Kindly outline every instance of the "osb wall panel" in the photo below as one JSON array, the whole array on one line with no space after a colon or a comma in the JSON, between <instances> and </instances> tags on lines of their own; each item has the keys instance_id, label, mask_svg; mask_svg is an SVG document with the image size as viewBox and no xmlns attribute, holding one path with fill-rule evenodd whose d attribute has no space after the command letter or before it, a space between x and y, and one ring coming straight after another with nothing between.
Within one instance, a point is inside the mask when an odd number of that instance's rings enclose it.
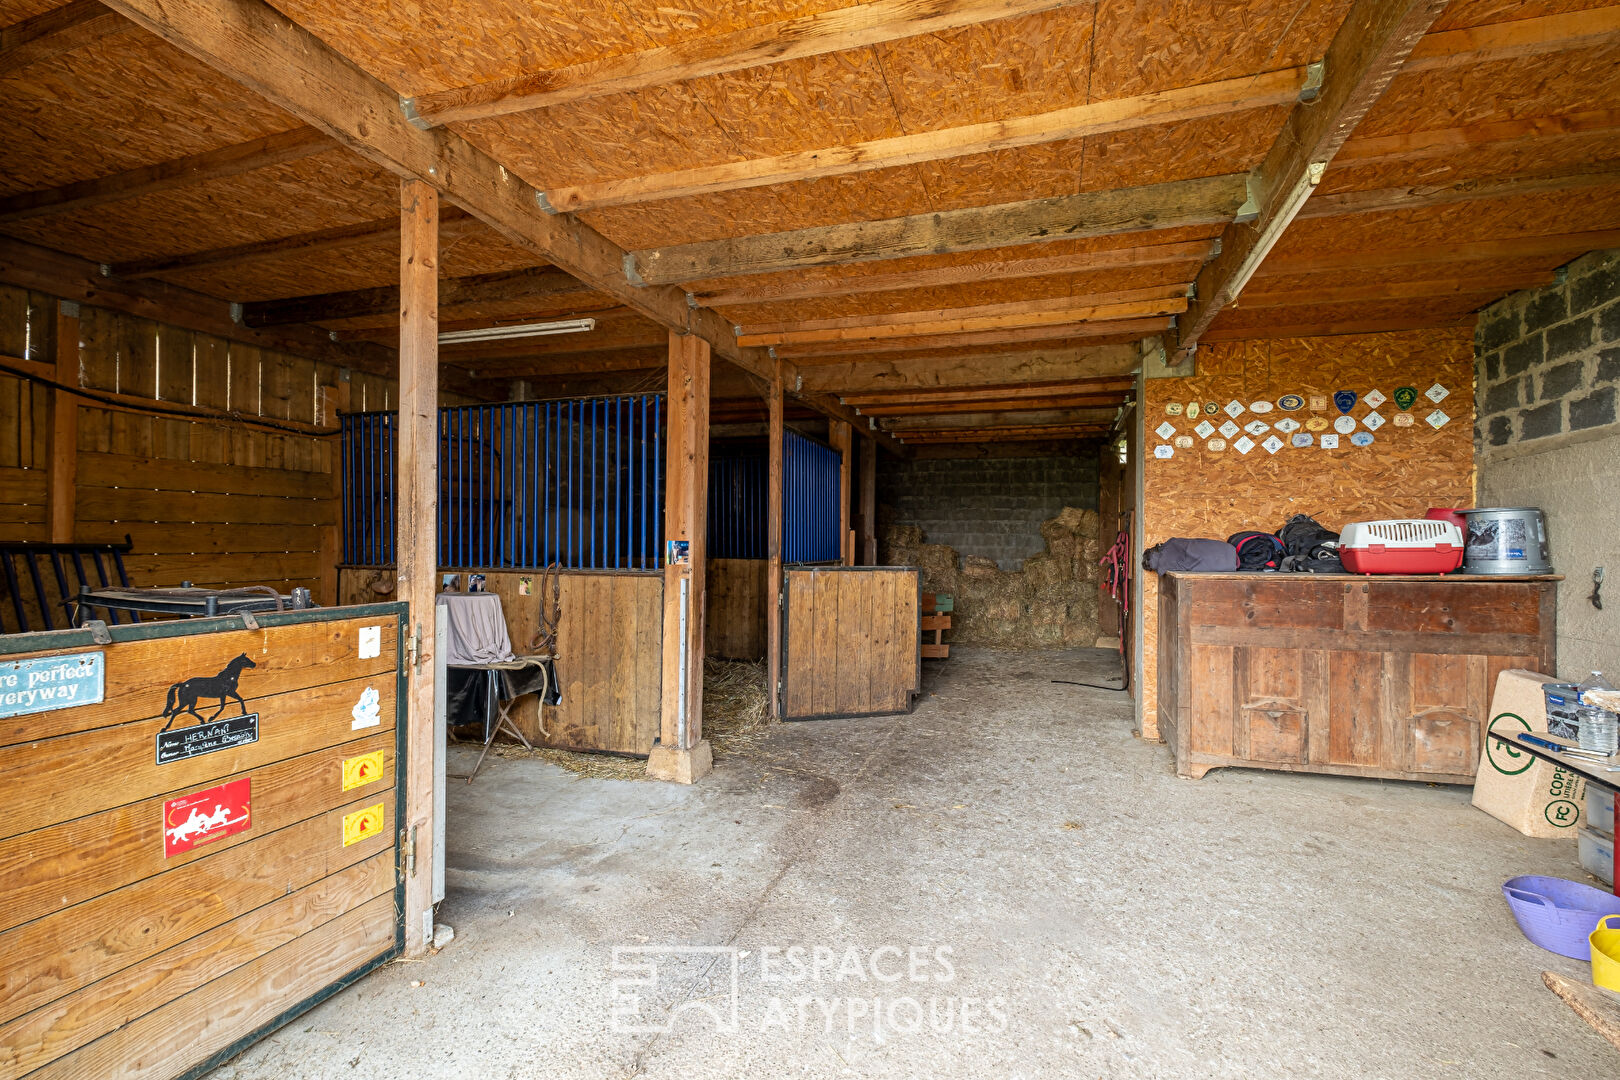
<instances>
[{"instance_id":1,"label":"osb wall panel","mask_svg":"<svg viewBox=\"0 0 1620 1080\"><path fill-rule=\"evenodd\" d=\"M1144 455L1143 547L1177 536L1222 538L1248 527L1273 532L1295 514L1305 512L1336 531L1349 521L1423 516L1429 507L1472 506L1474 486L1472 329L1468 328L1371 335L1284 339L1206 345L1199 350L1195 378L1146 380L1143 403L1147 450ZM1284 394L1327 396L1327 411L1241 413L1235 423L1339 416L1330 399L1337 390L1352 390L1361 396L1376 388L1388 399L1378 410L1388 422L1399 412L1392 399L1402 385L1419 391L1412 427L1381 426L1369 447L1353 447L1345 434L1338 450L1286 447L1272 455L1258 445L1245 456L1234 448L1212 453L1185 418L1165 413L1171 402L1274 402ZM1144 737L1157 738L1157 576L1144 571L1142 583L1142 721ZM1156 459L1153 447L1168 444L1153 431L1164 421L1193 440L1193 447L1175 449L1171 459ZM1437 382L1449 392L1439 407L1451 418L1435 430L1423 419L1437 407L1421 395ZM1374 410L1359 402L1350 412L1358 421ZM1216 426L1228 416L1219 412L1208 420Z\"/></svg>"}]
</instances>

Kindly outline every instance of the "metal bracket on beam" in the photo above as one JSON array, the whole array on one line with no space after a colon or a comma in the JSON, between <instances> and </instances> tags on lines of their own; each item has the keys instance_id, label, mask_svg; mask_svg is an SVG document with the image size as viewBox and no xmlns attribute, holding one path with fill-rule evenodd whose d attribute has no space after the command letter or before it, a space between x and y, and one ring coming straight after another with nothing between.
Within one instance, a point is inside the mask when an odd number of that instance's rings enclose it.
<instances>
[{"instance_id":1,"label":"metal bracket on beam","mask_svg":"<svg viewBox=\"0 0 1620 1080\"><path fill-rule=\"evenodd\" d=\"M1262 196L1260 180L1257 173L1250 173L1246 179L1246 187L1247 197L1236 213L1234 220L1239 223L1246 223L1257 219L1260 213Z\"/></svg>"},{"instance_id":2,"label":"metal bracket on beam","mask_svg":"<svg viewBox=\"0 0 1620 1080\"><path fill-rule=\"evenodd\" d=\"M83 624L83 628L89 630L93 643L100 645L108 645L112 643L112 639L106 623L101 620L88 620Z\"/></svg>"},{"instance_id":3,"label":"metal bracket on beam","mask_svg":"<svg viewBox=\"0 0 1620 1080\"><path fill-rule=\"evenodd\" d=\"M545 190L535 190L535 202L540 209L550 215L556 215L560 212L550 203Z\"/></svg>"},{"instance_id":4,"label":"metal bracket on beam","mask_svg":"<svg viewBox=\"0 0 1620 1080\"><path fill-rule=\"evenodd\" d=\"M636 287L645 287L646 283L637 270L634 252L626 252L622 261L623 271L628 283Z\"/></svg>"},{"instance_id":5,"label":"metal bracket on beam","mask_svg":"<svg viewBox=\"0 0 1620 1080\"><path fill-rule=\"evenodd\" d=\"M399 100L400 108L404 116L409 123L421 130L430 130L434 127L429 121L418 113L414 97L406 97L402 96Z\"/></svg>"},{"instance_id":6,"label":"metal bracket on beam","mask_svg":"<svg viewBox=\"0 0 1620 1080\"><path fill-rule=\"evenodd\" d=\"M1223 238L1217 237L1213 241L1209 258L1212 259L1218 256L1223 252Z\"/></svg>"},{"instance_id":7,"label":"metal bracket on beam","mask_svg":"<svg viewBox=\"0 0 1620 1080\"><path fill-rule=\"evenodd\" d=\"M1319 97L1325 78L1325 60L1317 60L1306 66L1306 78L1298 94L1298 101L1305 103L1312 102Z\"/></svg>"},{"instance_id":8,"label":"metal bracket on beam","mask_svg":"<svg viewBox=\"0 0 1620 1080\"><path fill-rule=\"evenodd\" d=\"M244 305L240 302L233 302L229 304L229 316L232 322L237 325L244 325Z\"/></svg>"},{"instance_id":9,"label":"metal bracket on beam","mask_svg":"<svg viewBox=\"0 0 1620 1080\"><path fill-rule=\"evenodd\" d=\"M80 317L80 306L78 302L66 300L61 300L59 303L59 312L63 317L72 318L76 318Z\"/></svg>"},{"instance_id":10,"label":"metal bracket on beam","mask_svg":"<svg viewBox=\"0 0 1620 1080\"><path fill-rule=\"evenodd\" d=\"M689 292L685 292L686 303L689 310L696 310L699 306L696 296Z\"/></svg>"},{"instance_id":11,"label":"metal bracket on beam","mask_svg":"<svg viewBox=\"0 0 1620 1080\"><path fill-rule=\"evenodd\" d=\"M253 613L248 611L243 611L239 613L245 629L252 631L258 631L260 626Z\"/></svg>"}]
</instances>

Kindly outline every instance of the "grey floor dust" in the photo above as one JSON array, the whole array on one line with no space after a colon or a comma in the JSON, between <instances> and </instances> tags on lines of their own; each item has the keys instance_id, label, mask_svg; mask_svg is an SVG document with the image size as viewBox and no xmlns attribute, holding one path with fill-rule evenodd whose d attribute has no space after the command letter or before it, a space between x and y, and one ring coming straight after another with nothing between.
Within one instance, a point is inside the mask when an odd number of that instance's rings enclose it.
<instances>
[{"instance_id":1,"label":"grey floor dust","mask_svg":"<svg viewBox=\"0 0 1620 1080\"><path fill-rule=\"evenodd\" d=\"M774 1078L1302 1077L1616 1078L1620 1056L1540 985L1543 968L1586 979L1586 968L1530 946L1511 922L1498 887L1516 873L1581 877L1572 840L1528 840L1472 808L1465 788L1220 769L1196 783L1174 777L1167 748L1133 739L1126 695L1051 683L1055 677L1105 683L1116 668L1110 651L1027 653L964 649L927 671L924 695L911 716L783 725L758 755L726 759L697 787L579 779L545 762L494 760L474 784L449 789L449 896L440 913L457 939L428 961L390 964L216 1071L217 1080L323 1077Z\"/></svg>"}]
</instances>

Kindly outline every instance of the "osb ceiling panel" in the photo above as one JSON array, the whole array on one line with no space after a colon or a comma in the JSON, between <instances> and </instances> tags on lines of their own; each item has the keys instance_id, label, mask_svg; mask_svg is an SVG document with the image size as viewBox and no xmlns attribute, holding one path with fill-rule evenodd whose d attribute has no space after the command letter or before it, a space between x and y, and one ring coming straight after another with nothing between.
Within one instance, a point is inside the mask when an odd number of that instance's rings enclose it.
<instances>
[{"instance_id":1,"label":"osb ceiling panel","mask_svg":"<svg viewBox=\"0 0 1620 1080\"><path fill-rule=\"evenodd\" d=\"M1610 5L1613 0L1452 0L1442 12L1431 29L1437 32L1519 19L1543 17Z\"/></svg>"},{"instance_id":2,"label":"osb ceiling panel","mask_svg":"<svg viewBox=\"0 0 1620 1080\"><path fill-rule=\"evenodd\" d=\"M70 0L0 0L0 27L8 26L65 5Z\"/></svg>"},{"instance_id":3,"label":"osb ceiling panel","mask_svg":"<svg viewBox=\"0 0 1620 1080\"><path fill-rule=\"evenodd\" d=\"M378 218L397 204L397 180L347 151L338 150L261 170L75 211L6 223L6 231L34 242L107 263L239 244Z\"/></svg>"},{"instance_id":4,"label":"osb ceiling panel","mask_svg":"<svg viewBox=\"0 0 1620 1080\"><path fill-rule=\"evenodd\" d=\"M403 94L416 94L620 55L780 20L849 6L854 0L713 0L676 6L649 0L437 0L432 4L403 6L391 0L278 0L276 7Z\"/></svg>"},{"instance_id":5,"label":"osb ceiling panel","mask_svg":"<svg viewBox=\"0 0 1620 1080\"><path fill-rule=\"evenodd\" d=\"M1467 125L1491 121L1552 115L1613 106L1620 98L1620 44L1546 55L1481 63L1458 68L1417 72L1397 77L1354 134L1357 138Z\"/></svg>"},{"instance_id":6,"label":"osb ceiling panel","mask_svg":"<svg viewBox=\"0 0 1620 1080\"><path fill-rule=\"evenodd\" d=\"M1125 96L1304 64L1320 57L1349 9L1351 0L1244 0L1211 4L1205 0L1105 0L1098 8L1097 46L1090 91L1093 100Z\"/></svg>"},{"instance_id":7,"label":"osb ceiling panel","mask_svg":"<svg viewBox=\"0 0 1620 1080\"><path fill-rule=\"evenodd\" d=\"M143 31L109 36L83 48L0 77L0 99L6 102L5 119L0 124L0 144L5 147L6 168L0 171L0 194L60 185L248 141L298 126L295 120L246 89Z\"/></svg>"},{"instance_id":8,"label":"osb ceiling panel","mask_svg":"<svg viewBox=\"0 0 1620 1080\"><path fill-rule=\"evenodd\" d=\"M729 307L720 310L734 323L774 323L906 311L921 311L1094 294L1192 282L1199 264L1195 261L1107 272L1057 275L1015 280L987 281L955 286L864 294L852 296Z\"/></svg>"},{"instance_id":9,"label":"osb ceiling panel","mask_svg":"<svg viewBox=\"0 0 1620 1080\"><path fill-rule=\"evenodd\" d=\"M1494 301L1501 294L1485 292L1479 295L1437 302L1429 299L1342 304L1303 305L1283 308L1225 308L1210 327L1211 332L1289 327L1321 328L1321 332L1342 331L1347 327L1406 321L1418 325L1453 319L1460 325L1471 320L1473 311Z\"/></svg>"},{"instance_id":10,"label":"osb ceiling panel","mask_svg":"<svg viewBox=\"0 0 1620 1080\"><path fill-rule=\"evenodd\" d=\"M1338 165L1331 166L1319 189L1321 194L1424 185L1445 185L1468 179L1562 172L1581 172L1599 163L1620 160L1620 132L1612 131L1574 136L1536 139L1495 146L1484 146L1453 154L1401 161Z\"/></svg>"},{"instance_id":11,"label":"osb ceiling panel","mask_svg":"<svg viewBox=\"0 0 1620 1080\"><path fill-rule=\"evenodd\" d=\"M1245 291L1270 293L1292 291L1307 297L1323 289L1430 281L1475 281L1487 289L1491 282L1526 274L1547 273L1570 261L1570 254L1526 258L1471 260L1371 268L1327 269L1314 273L1268 274L1262 265L1261 273L1252 279Z\"/></svg>"},{"instance_id":12,"label":"osb ceiling panel","mask_svg":"<svg viewBox=\"0 0 1620 1080\"><path fill-rule=\"evenodd\" d=\"M1429 244L1439 245L1544 234L1567 229L1596 230L1620 228L1620 185L1612 188L1538 194L1507 198L1472 200L1445 205L1375 213L1301 219L1294 222L1273 251L1275 256L1420 248Z\"/></svg>"},{"instance_id":13,"label":"osb ceiling panel","mask_svg":"<svg viewBox=\"0 0 1620 1080\"><path fill-rule=\"evenodd\" d=\"M205 293L245 302L308 295L398 284L399 250L395 235L377 240L313 254L291 252L230 265L166 274L162 278ZM451 278L523 268L538 264L535 254L508 241L480 224L458 239L444 238L440 253L441 276ZM366 220L374 219L393 205L392 201L372 212ZM287 235L285 230L273 235Z\"/></svg>"},{"instance_id":14,"label":"osb ceiling panel","mask_svg":"<svg viewBox=\"0 0 1620 1080\"><path fill-rule=\"evenodd\" d=\"M902 364L920 360L945 360L967 357L1027 353L1050 355L1069 349L1087 349L1116 342L1113 338L1082 337L1054 339L1029 342L969 346L938 349L901 350L864 356L858 353L851 353L798 357L793 360L796 365L814 365L860 363ZM1138 340L1140 335L1122 340Z\"/></svg>"}]
</instances>

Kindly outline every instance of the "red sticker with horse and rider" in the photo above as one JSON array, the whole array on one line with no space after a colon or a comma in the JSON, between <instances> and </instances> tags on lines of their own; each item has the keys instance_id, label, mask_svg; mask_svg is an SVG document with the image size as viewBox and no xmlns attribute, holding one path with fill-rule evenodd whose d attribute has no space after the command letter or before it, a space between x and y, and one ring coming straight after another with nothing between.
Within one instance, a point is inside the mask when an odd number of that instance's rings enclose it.
<instances>
[{"instance_id":1,"label":"red sticker with horse and rider","mask_svg":"<svg viewBox=\"0 0 1620 1080\"><path fill-rule=\"evenodd\" d=\"M188 678L168 687L163 717L168 721L156 737L156 762L160 765L255 742L259 732L259 714L248 713L237 685L242 671L258 666L244 653L232 660L217 675ZM186 713L195 718L198 723L172 730L173 725ZM206 717L198 710L199 704L211 699L219 703ZM237 701L240 711L238 716L221 718L231 700Z\"/></svg>"},{"instance_id":2,"label":"red sticker with horse and rider","mask_svg":"<svg viewBox=\"0 0 1620 1080\"><path fill-rule=\"evenodd\" d=\"M218 786L164 801L164 858L172 857L213 841L247 830L251 825L250 808L251 780L245 777Z\"/></svg>"}]
</instances>

